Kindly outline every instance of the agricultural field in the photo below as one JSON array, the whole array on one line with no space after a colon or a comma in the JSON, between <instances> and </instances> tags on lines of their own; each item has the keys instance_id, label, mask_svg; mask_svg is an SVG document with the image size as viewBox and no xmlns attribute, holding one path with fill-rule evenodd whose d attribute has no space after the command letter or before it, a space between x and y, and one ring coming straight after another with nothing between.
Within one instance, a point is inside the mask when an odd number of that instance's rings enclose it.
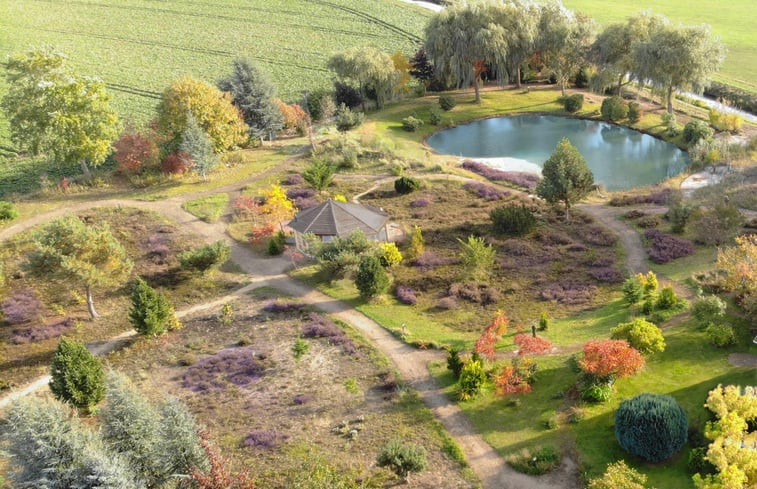
<instances>
[{"instance_id":1,"label":"agricultural field","mask_svg":"<svg viewBox=\"0 0 757 489\"><path fill-rule=\"evenodd\" d=\"M757 24L753 15L755 6L753 0L737 0L726 2L714 2L707 0L673 0L662 2L653 0L616 1L614 0L564 0L565 7L591 15L601 26L620 21L643 10L666 16L673 22L694 25L706 23L712 27L712 31L721 38L728 48L726 59L720 73L715 76L715 80L753 92L757 92Z\"/></svg>"},{"instance_id":2,"label":"agricultural field","mask_svg":"<svg viewBox=\"0 0 757 489\"><path fill-rule=\"evenodd\" d=\"M230 71L232 59L247 56L269 73L278 87L279 97L290 102L301 101L303 91L329 86L332 78L325 64L332 54L352 46L374 45L388 52L400 51L412 54L422 41L421 35L430 12L395 0L368 2L357 0L286 0L274 2L263 0L172 1L156 3L144 0L130 0L83 2L47 2L32 0L0 4L0 56L47 44L57 47L69 56L72 66L81 73L102 78L113 98L113 104L124 120L142 124L152 117L159 96L172 80L185 75L191 75L211 82L220 78ZM6 122L0 118L0 152L10 151ZM2 76L0 94L4 92Z\"/></svg>"},{"instance_id":3,"label":"agricultural field","mask_svg":"<svg viewBox=\"0 0 757 489\"><path fill-rule=\"evenodd\" d=\"M458 448L412 390L405 388L386 359L352 328L297 304L295 299L282 300L280 292L261 288L230 303L232 311L224 316L220 308L187 318L183 329L154 340L140 340L108 358L110 365L138 380L143 391L152 396L167 391L185 401L200 423L212 432L214 442L241 467L249 467L258 488L306 487L310 474L331 475L329 487L359 487L346 482L358 478L369 488L395 483L392 473L375 465L376 453L386 442L397 437L425 446L429 467L401 487L466 489L474 487ZM298 340L304 346L300 357L294 356L293 347Z\"/></svg>"}]
</instances>

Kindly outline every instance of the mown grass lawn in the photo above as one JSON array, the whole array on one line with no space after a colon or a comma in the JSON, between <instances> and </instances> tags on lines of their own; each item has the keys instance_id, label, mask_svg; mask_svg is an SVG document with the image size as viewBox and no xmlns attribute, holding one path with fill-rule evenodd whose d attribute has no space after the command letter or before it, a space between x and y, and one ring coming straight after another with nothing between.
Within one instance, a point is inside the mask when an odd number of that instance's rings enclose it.
<instances>
[{"instance_id":1,"label":"mown grass lawn","mask_svg":"<svg viewBox=\"0 0 757 489\"><path fill-rule=\"evenodd\" d=\"M655 465L645 464L625 454L615 440L613 415L621 401L643 392L650 392L672 395L687 411L691 425L702 431L708 415L703 406L708 391L720 384L752 385L754 381L754 370L729 366L727 354L740 349L721 350L708 344L703 333L690 321L665 330L667 348L665 352L649 358L642 373L634 377L617 381L612 401L598 405L582 405L586 417L577 424L569 424L562 415L560 428L551 431L543 424L546 418L571 404L564 396L576 383L578 375L568 364L569 355L536 357L540 369L531 394L505 398L496 395L491 387L476 399L458 403L488 442L504 456L524 448L548 444L565 447L567 453L577 453L582 468L590 478L602 473L607 464L622 459L648 476L650 485L659 489L680 489L692 487L691 476L686 470L688 446L670 461ZM432 373L452 399L457 399L457 388L453 378L444 365L431 365ZM584 319L599 330L606 319L601 310L594 311L596 317ZM509 405L509 401L516 398L520 400L517 406Z\"/></svg>"},{"instance_id":2,"label":"mown grass lawn","mask_svg":"<svg viewBox=\"0 0 757 489\"><path fill-rule=\"evenodd\" d=\"M585 13L593 17L601 26L620 21L643 10L650 10L654 13L665 15L674 23L681 23L689 25L698 25L704 22L711 25L713 33L721 37L728 49L727 56L721 71L714 79L757 93L757 33L754 22L754 2L750 0L735 0L727 2L715 2L708 0L670 0L662 2L655 0L614 1L606 0L564 0L565 7Z\"/></svg>"},{"instance_id":3,"label":"mown grass lawn","mask_svg":"<svg viewBox=\"0 0 757 489\"><path fill-rule=\"evenodd\" d=\"M211 223L218 221L227 208L229 201L229 195L226 193L217 194L192 200L183 204L182 208L191 214L206 222Z\"/></svg>"}]
</instances>

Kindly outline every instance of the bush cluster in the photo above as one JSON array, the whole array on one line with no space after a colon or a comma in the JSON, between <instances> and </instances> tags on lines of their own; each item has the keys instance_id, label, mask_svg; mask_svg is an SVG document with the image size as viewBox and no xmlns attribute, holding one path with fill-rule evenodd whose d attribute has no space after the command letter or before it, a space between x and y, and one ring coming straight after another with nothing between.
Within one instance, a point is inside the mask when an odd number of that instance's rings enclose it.
<instances>
[{"instance_id":1,"label":"bush cluster","mask_svg":"<svg viewBox=\"0 0 757 489\"><path fill-rule=\"evenodd\" d=\"M612 339L623 339L628 340L629 344L641 352L647 354L664 352L666 344L661 329L652 323L640 318L637 318L629 322L620 324L612 330Z\"/></svg>"},{"instance_id":2,"label":"bush cluster","mask_svg":"<svg viewBox=\"0 0 757 489\"><path fill-rule=\"evenodd\" d=\"M708 124L699 120L693 120L684 125L683 136L685 142L691 145L695 144L702 139L706 140L711 138L714 132Z\"/></svg>"},{"instance_id":3,"label":"bush cluster","mask_svg":"<svg viewBox=\"0 0 757 489\"><path fill-rule=\"evenodd\" d=\"M464 364L460 372L458 384L459 386L459 395L462 400L467 400L476 397L481 391L486 381L486 373L483 367L482 361L476 358L469 358Z\"/></svg>"},{"instance_id":4,"label":"bush cluster","mask_svg":"<svg viewBox=\"0 0 757 489\"><path fill-rule=\"evenodd\" d=\"M342 132L346 132L359 126L363 123L365 117L363 113L354 111L342 103L337 110L335 118L336 129Z\"/></svg>"},{"instance_id":5,"label":"bush cluster","mask_svg":"<svg viewBox=\"0 0 757 489\"><path fill-rule=\"evenodd\" d=\"M578 111L583 107L584 99L584 94L575 94L568 96L560 97L559 101L563 106L568 113L574 113Z\"/></svg>"},{"instance_id":6,"label":"bush cluster","mask_svg":"<svg viewBox=\"0 0 757 489\"><path fill-rule=\"evenodd\" d=\"M401 285L395 288L395 296L399 302L408 305L415 305L417 302L417 297L415 291L410 287Z\"/></svg>"},{"instance_id":7,"label":"bush cluster","mask_svg":"<svg viewBox=\"0 0 757 489\"><path fill-rule=\"evenodd\" d=\"M357 273L355 279L355 284L361 295L364 299L369 299L381 294L388 288L391 280L389 276L378 257L370 255L361 257L358 267Z\"/></svg>"},{"instance_id":8,"label":"bush cluster","mask_svg":"<svg viewBox=\"0 0 757 489\"><path fill-rule=\"evenodd\" d=\"M443 95L439 97L439 104L442 110L446 111L450 111L456 106L456 102L455 98L449 95Z\"/></svg>"},{"instance_id":9,"label":"bush cluster","mask_svg":"<svg viewBox=\"0 0 757 489\"><path fill-rule=\"evenodd\" d=\"M560 462L560 455L554 447L550 446L538 446L530 449L526 448L515 454L508 456L507 461L511 467L519 472L532 475L542 475L556 468Z\"/></svg>"},{"instance_id":10,"label":"bush cluster","mask_svg":"<svg viewBox=\"0 0 757 489\"><path fill-rule=\"evenodd\" d=\"M203 273L216 266L219 266L228 260L231 252L230 247L225 241L220 240L212 244L201 246L192 250L181 253L178 257L181 268L185 270L197 271Z\"/></svg>"},{"instance_id":11,"label":"bush cluster","mask_svg":"<svg viewBox=\"0 0 757 489\"><path fill-rule=\"evenodd\" d=\"M13 203L5 201L0 201L0 221L10 221L17 218L19 214L17 207Z\"/></svg>"},{"instance_id":12,"label":"bush cluster","mask_svg":"<svg viewBox=\"0 0 757 489\"><path fill-rule=\"evenodd\" d=\"M377 462L380 467L388 467L399 477L406 479L411 472L420 472L426 468L427 464L426 450L422 446L406 443L399 439L394 439L387 443L382 449L378 455Z\"/></svg>"},{"instance_id":13,"label":"bush cluster","mask_svg":"<svg viewBox=\"0 0 757 489\"><path fill-rule=\"evenodd\" d=\"M142 278L137 277L132 291L131 306L129 313L129 318L132 325L137 332L145 336L157 336L166 332L167 330L176 328L178 325L174 310L163 293L158 292L147 284Z\"/></svg>"},{"instance_id":14,"label":"bush cluster","mask_svg":"<svg viewBox=\"0 0 757 489\"><path fill-rule=\"evenodd\" d=\"M627 114L629 122L634 124L640 121L642 116L641 105L637 102L633 102L633 101L628 104L628 114Z\"/></svg>"},{"instance_id":15,"label":"bush cluster","mask_svg":"<svg viewBox=\"0 0 757 489\"><path fill-rule=\"evenodd\" d=\"M628 106L619 96L612 96L604 99L602 103L600 111L603 118L610 121L616 121L624 119L628 116Z\"/></svg>"},{"instance_id":16,"label":"bush cluster","mask_svg":"<svg viewBox=\"0 0 757 489\"><path fill-rule=\"evenodd\" d=\"M736 342L736 338L734 328L728 325L722 324L709 323L705 329L705 333L709 342L715 346L720 348L724 348L732 345Z\"/></svg>"},{"instance_id":17,"label":"bush cluster","mask_svg":"<svg viewBox=\"0 0 757 489\"><path fill-rule=\"evenodd\" d=\"M408 194L420 189L422 183L418 179L411 177L403 176L394 181L394 185L395 191L399 194Z\"/></svg>"},{"instance_id":18,"label":"bush cluster","mask_svg":"<svg viewBox=\"0 0 757 489\"><path fill-rule=\"evenodd\" d=\"M409 116L402 119L402 126L405 131L411 132L415 132L425 123L421 120L413 116Z\"/></svg>"}]
</instances>

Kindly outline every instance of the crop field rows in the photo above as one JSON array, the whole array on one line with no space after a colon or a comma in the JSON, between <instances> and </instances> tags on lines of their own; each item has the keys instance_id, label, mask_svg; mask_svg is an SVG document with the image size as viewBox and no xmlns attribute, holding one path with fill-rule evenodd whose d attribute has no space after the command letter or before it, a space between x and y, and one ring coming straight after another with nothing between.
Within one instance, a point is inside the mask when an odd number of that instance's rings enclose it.
<instances>
[{"instance_id":1,"label":"crop field rows","mask_svg":"<svg viewBox=\"0 0 757 489\"><path fill-rule=\"evenodd\" d=\"M54 46L67 54L72 65L81 73L101 77L110 91L115 107L124 118L140 124L149 119L163 89L175 78L188 74L213 82L230 70L231 61L238 56L248 56L269 73L279 88L279 96L286 101L300 101L302 91L328 85L332 77L325 65L331 54L352 46L373 45L387 52L402 51L410 55L421 42L422 30L430 13L418 8L391 1L365 2L358 0L270 0L163 1L137 0L52 2L39 0L20 0L0 5L0 56L44 45ZM7 146L7 123L0 121L0 146ZM0 93L4 92L4 85L0 82Z\"/></svg>"}]
</instances>

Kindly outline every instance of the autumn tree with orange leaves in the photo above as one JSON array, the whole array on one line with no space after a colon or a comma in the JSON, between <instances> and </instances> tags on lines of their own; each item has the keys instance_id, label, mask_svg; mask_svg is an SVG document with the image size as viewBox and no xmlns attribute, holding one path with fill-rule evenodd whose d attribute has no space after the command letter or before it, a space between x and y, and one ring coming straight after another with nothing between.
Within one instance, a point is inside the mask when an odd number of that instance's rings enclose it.
<instances>
[{"instance_id":1,"label":"autumn tree with orange leaves","mask_svg":"<svg viewBox=\"0 0 757 489\"><path fill-rule=\"evenodd\" d=\"M604 381L631 376L637 373L644 365L644 360L640 352L629 345L628 341L622 340L603 339L605 340L593 340L586 343L583 350L583 357L578 363L584 372Z\"/></svg>"},{"instance_id":2,"label":"autumn tree with orange leaves","mask_svg":"<svg viewBox=\"0 0 757 489\"><path fill-rule=\"evenodd\" d=\"M183 487L199 489L255 489L254 483L248 474L247 470L237 474L233 474L228 467L228 461L220 455L219 451L209 442L209 437L208 432L200 431L200 444L205 452L210 465L210 470L206 472L201 471L194 466L190 471L190 476L186 483Z\"/></svg>"}]
</instances>

